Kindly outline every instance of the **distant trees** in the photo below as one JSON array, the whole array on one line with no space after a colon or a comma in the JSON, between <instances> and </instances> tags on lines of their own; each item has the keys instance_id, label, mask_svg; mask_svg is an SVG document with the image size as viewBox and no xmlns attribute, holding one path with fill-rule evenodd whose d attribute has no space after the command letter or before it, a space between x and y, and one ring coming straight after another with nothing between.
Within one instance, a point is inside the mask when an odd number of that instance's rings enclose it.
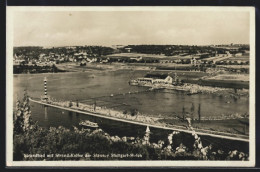
<instances>
[{"instance_id":1,"label":"distant trees","mask_svg":"<svg viewBox=\"0 0 260 172\"><path fill-rule=\"evenodd\" d=\"M199 57L202 59L207 58L211 56L208 54L204 54Z\"/></svg>"},{"instance_id":2,"label":"distant trees","mask_svg":"<svg viewBox=\"0 0 260 172\"><path fill-rule=\"evenodd\" d=\"M14 74L27 73L51 73L62 72L66 72L63 70L58 69L55 65L49 66L39 66L35 65L31 66L25 65L14 65L13 68L13 72Z\"/></svg>"},{"instance_id":3,"label":"distant trees","mask_svg":"<svg viewBox=\"0 0 260 172\"><path fill-rule=\"evenodd\" d=\"M139 60L128 57L110 57L108 61L111 62L116 62L131 63L159 63L159 60L154 58L149 58L137 59ZM108 58L104 57L102 58L100 58L104 60Z\"/></svg>"},{"instance_id":4,"label":"distant trees","mask_svg":"<svg viewBox=\"0 0 260 172\"><path fill-rule=\"evenodd\" d=\"M15 54L19 56L19 55L23 55L27 57L28 58L33 59L38 59L39 56L43 50L43 47L35 46L29 46L27 47L14 47L13 52ZM27 60L29 59L25 59Z\"/></svg>"},{"instance_id":5,"label":"distant trees","mask_svg":"<svg viewBox=\"0 0 260 172\"><path fill-rule=\"evenodd\" d=\"M48 55L51 53L67 56L73 56L74 54L75 53L86 52L89 57L103 56L106 55L112 54L116 51L114 49L110 47L100 46L76 46L76 48L75 49L64 47L42 48L44 47L14 47L13 52L15 54L18 56L22 56L25 60L39 59L41 53L42 54Z\"/></svg>"},{"instance_id":6,"label":"distant trees","mask_svg":"<svg viewBox=\"0 0 260 172\"><path fill-rule=\"evenodd\" d=\"M114 49L109 47L97 46L87 46L82 49L85 50L86 50L88 54L95 54L99 56L106 55L108 55L114 53Z\"/></svg>"},{"instance_id":7,"label":"distant trees","mask_svg":"<svg viewBox=\"0 0 260 172\"><path fill-rule=\"evenodd\" d=\"M158 55L163 54L167 56L172 56L181 54L185 53L186 55L190 55L200 53L209 53L201 56L203 57L201 58L205 58L210 56L217 51L219 53L225 53L226 49L222 48L216 48L208 46L200 46L178 45L128 45L127 48L131 48L131 52L139 53L152 54L156 54ZM120 52L126 53L127 51L124 46L123 48L120 48Z\"/></svg>"}]
</instances>

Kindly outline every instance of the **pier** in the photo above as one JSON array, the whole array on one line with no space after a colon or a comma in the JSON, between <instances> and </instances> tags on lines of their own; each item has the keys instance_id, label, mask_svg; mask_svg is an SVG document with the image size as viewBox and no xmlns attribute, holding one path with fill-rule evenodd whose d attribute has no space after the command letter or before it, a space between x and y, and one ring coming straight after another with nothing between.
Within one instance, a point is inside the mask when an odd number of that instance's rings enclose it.
<instances>
[{"instance_id":1,"label":"pier","mask_svg":"<svg viewBox=\"0 0 260 172\"><path fill-rule=\"evenodd\" d=\"M147 126L154 128L163 129L165 130L176 131L192 134L194 132L190 130L183 127L184 128L179 128L182 126L175 126L171 125L170 127L168 126L164 126L153 124L146 123L137 121L129 120L111 116L108 116L101 114L93 112L66 107L61 106L52 104L39 100L37 100L30 98L30 101L36 103L43 105L52 107L68 111L84 114L108 119L117 121L122 122L138 125ZM244 135L234 134L229 133L213 131L201 129L195 129L197 134L203 136L208 136L223 139L234 140L236 141L249 142L249 140L248 136Z\"/></svg>"}]
</instances>

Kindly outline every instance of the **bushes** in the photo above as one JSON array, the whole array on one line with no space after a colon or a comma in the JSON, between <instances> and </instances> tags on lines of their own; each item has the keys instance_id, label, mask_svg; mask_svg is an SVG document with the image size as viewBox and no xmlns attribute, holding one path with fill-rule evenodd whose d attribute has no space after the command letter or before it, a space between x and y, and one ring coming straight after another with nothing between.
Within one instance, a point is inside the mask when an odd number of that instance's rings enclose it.
<instances>
[{"instance_id":1,"label":"bushes","mask_svg":"<svg viewBox=\"0 0 260 172\"><path fill-rule=\"evenodd\" d=\"M41 137L38 136L39 132L32 132L29 134L23 134L15 135L14 140L14 160L37 160L42 159L49 160L58 160L67 159L78 160L81 158L61 158L57 157L33 158L25 158L23 154L69 154L82 154L89 153L92 157L89 158L93 160L112 159L129 159L129 157L123 158L113 158L110 156L107 158L98 158L93 156L95 154L102 154L106 155L115 154L140 154L144 157L135 158L138 159L150 159L146 148L140 145L134 145L130 143L125 142L121 140L117 142L112 142L104 136L103 130L96 133L89 131L81 131L81 133L74 130L68 130L62 127L58 128L42 129ZM85 160L88 159L84 157Z\"/></svg>"},{"instance_id":2,"label":"bushes","mask_svg":"<svg viewBox=\"0 0 260 172\"><path fill-rule=\"evenodd\" d=\"M131 117L132 116L136 116L138 114L138 110L136 109L131 109L130 112Z\"/></svg>"}]
</instances>

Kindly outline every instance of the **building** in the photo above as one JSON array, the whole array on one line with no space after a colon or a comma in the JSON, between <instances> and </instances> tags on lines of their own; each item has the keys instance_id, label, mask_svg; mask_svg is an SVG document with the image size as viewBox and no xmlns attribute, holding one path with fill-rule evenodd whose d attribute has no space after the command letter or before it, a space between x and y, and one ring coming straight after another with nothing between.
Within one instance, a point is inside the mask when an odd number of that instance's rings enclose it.
<instances>
[{"instance_id":1,"label":"building","mask_svg":"<svg viewBox=\"0 0 260 172\"><path fill-rule=\"evenodd\" d=\"M197 65L197 61L196 58L192 58L191 60L191 64L195 66Z\"/></svg>"},{"instance_id":2,"label":"building","mask_svg":"<svg viewBox=\"0 0 260 172\"><path fill-rule=\"evenodd\" d=\"M244 55L241 53L237 53L236 52L235 57Z\"/></svg>"},{"instance_id":3,"label":"building","mask_svg":"<svg viewBox=\"0 0 260 172\"><path fill-rule=\"evenodd\" d=\"M84 59L82 61L81 59L80 66L86 66L87 61Z\"/></svg>"},{"instance_id":4,"label":"building","mask_svg":"<svg viewBox=\"0 0 260 172\"><path fill-rule=\"evenodd\" d=\"M125 51L126 49L128 53L130 53L132 48L125 48Z\"/></svg>"},{"instance_id":5,"label":"building","mask_svg":"<svg viewBox=\"0 0 260 172\"><path fill-rule=\"evenodd\" d=\"M172 75L174 74L146 74L144 78L140 78L148 82L150 82L154 84L172 84L178 80L178 76L176 74Z\"/></svg>"},{"instance_id":6,"label":"building","mask_svg":"<svg viewBox=\"0 0 260 172\"><path fill-rule=\"evenodd\" d=\"M166 86L173 85L177 86L178 85L182 85L182 81L181 83L176 73L162 74L151 74L151 73L146 75L142 78L140 78L133 80L129 81L129 84L132 85L145 85L150 86L154 84L157 84Z\"/></svg>"},{"instance_id":7,"label":"building","mask_svg":"<svg viewBox=\"0 0 260 172\"><path fill-rule=\"evenodd\" d=\"M117 49L124 48L126 46L124 45L112 45L112 48Z\"/></svg>"},{"instance_id":8,"label":"building","mask_svg":"<svg viewBox=\"0 0 260 172\"><path fill-rule=\"evenodd\" d=\"M26 64L25 60L21 59L22 60L13 60L13 65L22 65Z\"/></svg>"}]
</instances>

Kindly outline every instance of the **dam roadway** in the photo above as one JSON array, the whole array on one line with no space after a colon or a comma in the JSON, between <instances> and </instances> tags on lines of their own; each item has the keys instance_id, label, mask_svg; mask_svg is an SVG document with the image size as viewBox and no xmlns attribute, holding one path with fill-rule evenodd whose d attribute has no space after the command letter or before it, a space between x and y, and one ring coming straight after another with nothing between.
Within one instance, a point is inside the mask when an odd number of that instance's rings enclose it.
<instances>
[{"instance_id":1,"label":"dam roadway","mask_svg":"<svg viewBox=\"0 0 260 172\"><path fill-rule=\"evenodd\" d=\"M47 106L48 106L64 110L79 113L94 116L107 119L133 124L137 125L148 126L154 128L162 129L167 130L177 131L191 134L194 132L190 130L185 128L179 128L182 126L175 126L171 125L171 127L166 126L162 126L153 124L146 123L124 119L111 116L105 116L105 115L87 111L81 110L65 107L60 106L47 103L37 100L30 98L29 100L32 102ZM248 136L244 135L227 133L223 132L212 131L208 130L200 129L195 129L196 133L197 134L203 136L208 136L223 139L233 140L236 141L249 142L249 140Z\"/></svg>"}]
</instances>

